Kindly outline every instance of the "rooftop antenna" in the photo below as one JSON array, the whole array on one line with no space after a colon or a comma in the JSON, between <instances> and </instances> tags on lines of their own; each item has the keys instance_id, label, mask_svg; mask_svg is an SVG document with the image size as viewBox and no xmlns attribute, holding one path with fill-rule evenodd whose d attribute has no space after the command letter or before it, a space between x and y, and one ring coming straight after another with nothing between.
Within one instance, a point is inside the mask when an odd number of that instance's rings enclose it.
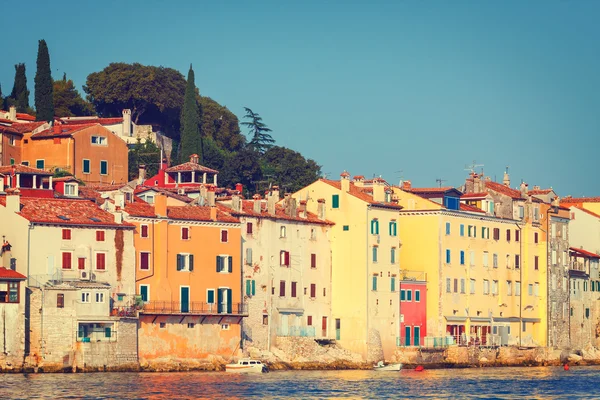
<instances>
[{"instance_id":1,"label":"rooftop antenna","mask_svg":"<svg viewBox=\"0 0 600 400\"><path fill-rule=\"evenodd\" d=\"M441 178L437 178L436 180L436 184L437 183L439 188L443 187L442 186L442 183L446 182L447 180Z\"/></svg>"},{"instance_id":2,"label":"rooftop antenna","mask_svg":"<svg viewBox=\"0 0 600 400\"><path fill-rule=\"evenodd\" d=\"M323 179L327 179L328 175L332 174L329 172L323 172Z\"/></svg>"},{"instance_id":3,"label":"rooftop antenna","mask_svg":"<svg viewBox=\"0 0 600 400\"><path fill-rule=\"evenodd\" d=\"M470 165L465 165L465 169L463 170L468 171L472 173L475 173L475 169L479 167L483 167L485 165L483 164L477 164L475 160L472 161L474 162Z\"/></svg>"},{"instance_id":4,"label":"rooftop antenna","mask_svg":"<svg viewBox=\"0 0 600 400\"><path fill-rule=\"evenodd\" d=\"M400 174L396 176L399 178L399 187L403 186L402 185L402 181L404 180L403 174L403 170L398 170L400 171L395 171L396 174Z\"/></svg>"}]
</instances>

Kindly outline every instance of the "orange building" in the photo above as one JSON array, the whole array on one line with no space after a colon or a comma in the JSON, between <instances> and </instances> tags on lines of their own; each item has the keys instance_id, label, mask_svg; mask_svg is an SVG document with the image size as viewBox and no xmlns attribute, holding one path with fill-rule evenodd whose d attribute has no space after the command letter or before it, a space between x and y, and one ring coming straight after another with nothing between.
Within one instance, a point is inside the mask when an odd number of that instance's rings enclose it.
<instances>
[{"instance_id":1,"label":"orange building","mask_svg":"<svg viewBox=\"0 0 600 400\"><path fill-rule=\"evenodd\" d=\"M86 183L124 183L128 181L128 146L122 139L100 124L64 125L55 124L52 128L44 130L25 133L22 139L21 163L40 169L52 171L58 169L66 171Z\"/></svg>"},{"instance_id":2,"label":"orange building","mask_svg":"<svg viewBox=\"0 0 600 400\"><path fill-rule=\"evenodd\" d=\"M23 134L26 132L30 132L35 129L44 124L43 122L25 123L14 123L9 120L4 120L0 119L0 165L13 165L21 163L21 153Z\"/></svg>"},{"instance_id":3,"label":"orange building","mask_svg":"<svg viewBox=\"0 0 600 400\"><path fill-rule=\"evenodd\" d=\"M125 208L127 221L137 226L134 236L136 252L136 290L144 304L140 316L139 339L139 357L141 362L156 366L173 359L178 359L182 362L201 362L211 354L231 357L240 346L241 336L240 324L243 317L247 316L241 297L241 237L239 220L230 215L227 208L214 203L214 196L209 196L206 205L167 206L167 197L159 192L155 196L153 205L142 202L128 203Z\"/></svg>"}]
</instances>

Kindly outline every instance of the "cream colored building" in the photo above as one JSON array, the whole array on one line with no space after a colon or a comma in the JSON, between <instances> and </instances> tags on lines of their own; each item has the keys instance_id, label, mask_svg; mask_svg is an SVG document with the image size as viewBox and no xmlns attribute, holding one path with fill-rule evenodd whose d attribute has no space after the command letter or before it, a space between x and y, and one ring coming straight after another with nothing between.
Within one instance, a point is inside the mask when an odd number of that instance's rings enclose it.
<instances>
[{"instance_id":1,"label":"cream colored building","mask_svg":"<svg viewBox=\"0 0 600 400\"><path fill-rule=\"evenodd\" d=\"M332 315L336 341L345 348L362 355L365 360L374 361L390 358L396 348L400 327L398 279L399 271L399 241L398 213L401 208L391 200L391 196L384 186L383 180L376 179L372 188L364 188L364 177L350 183L349 173L344 172L339 181L320 179L292 195L299 201L306 201L307 210L316 214L321 210L320 216L335 223L330 232L332 247Z\"/></svg>"}]
</instances>

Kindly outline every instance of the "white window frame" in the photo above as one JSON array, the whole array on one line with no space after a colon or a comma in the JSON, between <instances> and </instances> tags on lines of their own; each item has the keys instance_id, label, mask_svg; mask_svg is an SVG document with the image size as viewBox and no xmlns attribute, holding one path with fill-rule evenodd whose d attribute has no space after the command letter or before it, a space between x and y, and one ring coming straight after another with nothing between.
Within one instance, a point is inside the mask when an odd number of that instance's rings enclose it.
<instances>
[{"instance_id":1,"label":"white window frame","mask_svg":"<svg viewBox=\"0 0 600 400\"><path fill-rule=\"evenodd\" d=\"M229 243L229 234L228 229L221 229L220 231L220 235L219 239L221 243ZM227 234L227 240L225 241L221 240L223 239L223 232L226 232Z\"/></svg>"},{"instance_id":2,"label":"white window frame","mask_svg":"<svg viewBox=\"0 0 600 400\"><path fill-rule=\"evenodd\" d=\"M181 240L185 240L186 241L191 240L191 236L190 233L191 231L189 226L182 226L180 230L180 236ZM188 238L186 239L183 238L183 233L184 229L187 229L187 234Z\"/></svg>"},{"instance_id":3,"label":"white window frame","mask_svg":"<svg viewBox=\"0 0 600 400\"><path fill-rule=\"evenodd\" d=\"M82 173L85 174L91 174L91 160L89 159L82 159ZM87 161L89 166L89 169L86 173L85 168L85 162Z\"/></svg>"},{"instance_id":4,"label":"white window frame","mask_svg":"<svg viewBox=\"0 0 600 400\"><path fill-rule=\"evenodd\" d=\"M221 257L221 270L217 272L219 273L224 274L226 273L229 273L229 259L230 255L228 254L220 254L217 256Z\"/></svg>"},{"instance_id":5,"label":"white window frame","mask_svg":"<svg viewBox=\"0 0 600 400\"><path fill-rule=\"evenodd\" d=\"M139 260L139 268L137 268L141 271L150 271L151 269L151 261L152 263L151 256L151 252L149 251L139 251L138 262ZM143 270L141 262L142 258L142 254L148 254L148 268Z\"/></svg>"},{"instance_id":6,"label":"white window frame","mask_svg":"<svg viewBox=\"0 0 600 400\"><path fill-rule=\"evenodd\" d=\"M151 301L150 294L150 284L140 284L138 288L139 290L140 296L141 298L141 289L142 287L146 287L147 289L147 300L143 302L149 302Z\"/></svg>"},{"instance_id":7,"label":"white window frame","mask_svg":"<svg viewBox=\"0 0 600 400\"><path fill-rule=\"evenodd\" d=\"M190 264L189 262L190 258L189 258L192 253L176 253L179 255L183 256L183 268L176 272L190 272L189 266Z\"/></svg>"},{"instance_id":8,"label":"white window frame","mask_svg":"<svg viewBox=\"0 0 600 400\"><path fill-rule=\"evenodd\" d=\"M81 292L81 299L80 299L82 304L86 304L91 303L90 292Z\"/></svg>"},{"instance_id":9,"label":"white window frame","mask_svg":"<svg viewBox=\"0 0 600 400\"><path fill-rule=\"evenodd\" d=\"M416 289L415 289L413 295L414 295L413 297L413 301L415 302L419 302L420 304L420 290ZM416 295L416 293L419 293L419 296ZM418 296L418 301L417 299Z\"/></svg>"},{"instance_id":10,"label":"white window frame","mask_svg":"<svg viewBox=\"0 0 600 400\"><path fill-rule=\"evenodd\" d=\"M107 138L106 136L92 135L91 138L91 143L92 145L103 146L107 146Z\"/></svg>"},{"instance_id":11,"label":"white window frame","mask_svg":"<svg viewBox=\"0 0 600 400\"><path fill-rule=\"evenodd\" d=\"M64 194L67 196L76 196L78 195L77 190L77 184L71 183L65 183L64 188Z\"/></svg>"},{"instance_id":12,"label":"white window frame","mask_svg":"<svg viewBox=\"0 0 600 400\"><path fill-rule=\"evenodd\" d=\"M287 236L287 230L285 225L281 225L283 226L280 226L280 238L286 238Z\"/></svg>"},{"instance_id":13,"label":"white window frame","mask_svg":"<svg viewBox=\"0 0 600 400\"><path fill-rule=\"evenodd\" d=\"M149 238L149 225L147 224L141 224L140 227L140 238ZM147 235L145 236L143 236L142 232L143 232L142 228L144 225L147 229L146 228Z\"/></svg>"},{"instance_id":14,"label":"white window frame","mask_svg":"<svg viewBox=\"0 0 600 400\"><path fill-rule=\"evenodd\" d=\"M96 271L102 272L106 272L108 269L108 264L107 266L108 260L108 252L106 251L94 251L94 256L93 263L95 272ZM105 255L104 260L105 264L105 268L103 269L98 269L97 266L97 254L103 254Z\"/></svg>"},{"instance_id":15,"label":"white window frame","mask_svg":"<svg viewBox=\"0 0 600 400\"><path fill-rule=\"evenodd\" d=\"M100 160L100 167L99 172L100 170L100 175L104 176L108 176L109 174L109 167L108 160ZM102 163L106 163L106 173L102 173Z\"/></svg>"},{"instance_id":16,"label":"white window frame","mask_svg":"<svg viewBox=\"0 0 600 400\"><path fill-rule=\"evenodd\" d=\"M16 140L15 141L15 136L13 135L8 135L9 139L9 145L11 146L15 146Z\"/></svg>"},{"instance_id":17,"label":"white window frame","mask_svg":"<svg viewBox=\"0 0 600 400\"><path fill-rule=\"evenodd\" d=\"M95 292L95 302L98 303L104 303L105 301L104 297L104 293L102 292ZM99 300L100 298L100 302Z\"/></svg>"}]
</instances>

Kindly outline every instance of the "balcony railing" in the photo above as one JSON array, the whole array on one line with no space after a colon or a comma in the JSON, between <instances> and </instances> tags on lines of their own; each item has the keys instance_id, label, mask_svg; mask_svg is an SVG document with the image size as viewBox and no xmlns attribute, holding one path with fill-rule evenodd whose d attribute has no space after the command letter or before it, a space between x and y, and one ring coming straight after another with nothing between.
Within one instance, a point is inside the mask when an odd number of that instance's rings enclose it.
<instances>
[{"instance_id":1,"label":"balcony railing","mask_svg":"<svg viewBox=\"0 0 600 400\"><path fill-rule=\"evenodd\" d=\"M313 326L308 326L304 327L298 326L292 326L287 328L277 327L277 335L280 337L316 337L316 328Z\"/></svg>"},{"instance_id":2,"label":"balcony railing","mask_svg":"<svg viewBox=\"0 0 600 400\"><path fill-rule=\"evenodd\" d=\"M137 318L138 316L138 309L134 306L116 306L118 307L113 307L111 310L111 316L124 317Z\"/></svg>"},{"instance_id":3,"label":"balcony railing","mask_svg":"<svg viewBox=\"0 0 600 400\"><path fill-rule=\"evenodd\" d=\"M150 301L143 304L140 311L141 314L177 314L214 315L227 315L246 316L248 315L247 306L243 303L221 304L198 302L189 302L187 303L167 301Z\"/></svg>"}]
</instances>

